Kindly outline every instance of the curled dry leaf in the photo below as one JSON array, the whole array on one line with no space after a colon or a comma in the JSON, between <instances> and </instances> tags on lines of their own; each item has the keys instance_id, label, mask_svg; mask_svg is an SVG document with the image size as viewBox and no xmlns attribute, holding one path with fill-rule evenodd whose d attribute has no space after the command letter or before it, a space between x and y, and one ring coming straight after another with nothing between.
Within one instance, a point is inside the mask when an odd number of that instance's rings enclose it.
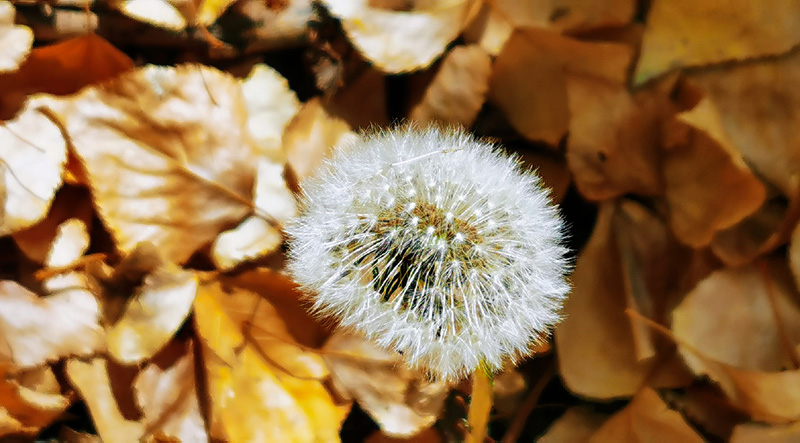
<instances>
[{"instance_id":1,"label":"curled dry leaf","mask_svg":"<svg viewBox=\"0 0 800 443\"><path fill-rule=\"evenodd\" d=\"M317 98L307 101L287 128L284 137L283 145L288 157L288 163L299 180L306 178L327 158L335 147L356 139L356 135L346 122L328 113Z\"/></svg>"},{"instance_id":2,"label":"curled dry leaf","mask_svg":"<svg viewBox=\"0 0 800 443\"><path fill-rule=\"evenodd\" d=\"M600 427L607 417L593 412L585 407L575 406L570 408L548 428L545 434L538 438L538 442L545 443L580 442L587 442L590 438Z\"/></svg>"},{"instance_id":3,"label":"curled dry leaf","mask_svg":"<svg viewBox=\"0 0 800 443\"><path fill-rule=\"evenodd\" d=\"M473 124L485 100L491 68L491 58L484 50L477 46L458 46L444 57L438 72L429 86L421 102L412 109L409 118L413 121L424 124L434 121L444 122L469 127Z\"/></svg>"},{"instance_id":4,"label":"curled dry leaf","mask_svg":"<svg viewBox=\"0 0 800 443\"><path fill-rule=\"evenodd\" d=\"M25 110L13 120L0 123L0 236L14 233L33 225L46 216L57 190L61 186L63 168L67 158L66 143L59 127L45 113L29 105Z\"/></svg>"},{"instance_id":5,"label":"curled dry leaf","mask_svg":"<svg viewBox=\"0 0 800 443\"><path fill-rule=\"evenodd\" d=\"M574 290L564 305L564 319L555 331L560 373L566 386L572 391L583 396L606 399L633 395L645 381L656 387L681 386L687 384L689 380L681 364L672 355L668 346L657 341L630 323L624 312L629 306L656 317L664 308L656 304L669 298L671 288L657 285L677 280L676 276L686 260L682 254L674 254L671 260L663 261L670 245L657 237L666 235L666 229L653 215L637 214L630 208L620 207L613 203L607 203L601 206L594 232L588 244L579 257L572 277ZM640 274L635 266L640 270L648 269L648 273ZM649 225L661 224L660 230Z\"/></svg>"},{"instance_id":6,"label":"curled dry leaf","mask_svg":"<svg viewBox=\"0 0 800 443\"><path fill-rule=\"evenodd\" d=\"M583 42L534 28L525 28L514 32L495 62L490 82L489 99L502 110L513 127L526 138L556 145L567 131L569 124L569 114L565 73L596 77L619 84L624 83L632 52L628 46L619 44Z\"/></svg>"},{"instance_id":7,"label":"curled dry leaf","mask_svg":"<svg viewBox=\"0 0 800 443\"><path fill-rule=\"evenodd\" d=\"M724 129L732 143L741 154L747 164L764 180L780 189L787 198L796 198L800 171L800 113L794 111L800 107L800 88L795 87L800 81L800 51L794 51L782 57L732 66L726 69L715 69L692 74L692 80L704 90L718 112ZM697 127L706 131L702 121L696 121Z\"/></svg>"},{"instance_id":8,"label":"curled dry leaf","mask_svg":"<svg viewBox=\"0 0 800 443\"><path fill-rule=\"evenodd\" d=\"M72 359L66 362L65 369L67 377L85 403L91 416L93 424L102 440L106 442L120 442L139 441L145 430L144 424L139 421L140 416L139 411L128 409L136 406L131 399L119 397L128 395L130 387L129 382L116 367L111 367L105 359L97 357L87 361Z\"/></svg>"},{"instance_id":9,"label":"curled dry leaf","mask_svg":"<svg viewBox=\"0 0 800 443\"><path fill-rule=\"evenodd\" d=\"M146 424L147 434L158 436L157 442L161 439L177 439L183 442L200 442L209 440L197 393L198 389L195 374L195 356L190 342L183 343L175 342L175 352L160 353L155 360L143 368L137 375L133 385L137 404L143 413L142 422Z\"/></svg>"},{"instance_id":10,"label":"curled dry leaf","mask_svg":"<svg viewBox=\"0 0 800 443\"><path fill-rule=\"evenodd\" d=\"M217 238L212 247L212 259L219 270L230 270L244 261L251 260L264 256L277 250L283 242L281 233L273 222L284 223L296 214L297 209L295 199L284 178L284 166L261 157L258 161L257 175L254 192L255 198L255 206L261 214L269 214L270 222L260 215L251 215L235 229L223 232Z\"/></svg>"},{"instance_id":11,"label":"curled dry leaf","mask_svg":"<svg viewBox=\"0 0 800 443\"><path fill-rule=\"evenodd\" d=\"M394 11L371 7L367 0L325 0L321 2L326 6L332 15L340 19L344 30L355 47L369 60L382 70L391 73L407 72L426 67L433 62L460 33L481 3L476 0L437 0L425 2L424 8L408 11Z\"/></svg>"},{"instance_id":12,"label":"curled dry leaf","mask_svg":"<svg viewBox=\"0 0 800 443\"><path fill-rule=\"evenodd\" d=\"M128 302L120 320L106 330L108 351L111 357L120 363L127 365L137 364L151 357L168 343L190 313L197 290L198 284L198 277L191 272L182 270L172 265L166 264L145 277L143 282L134 295Z\"/></svg>"},{"instance_id":13,"label":"curled dry leaf","mask_svg":"<svg viewBox=\"0 0 800 443\"><path fill-rule=\"evenodd\" d=\"M300 104L295 94L289 87L287 80L274 70L266 65L258 64L252 70L247 78L242 81L242 89L248 114L248 127L259 149L259 154L267 157L278 163L285 163L285 154L281 144L284 131L291 120L300 108Z\"/></svg>"},{"instance_id":14,"label":"curled dry leaf","mask_svg":"<svg viewBox=\"0 0 800 443\"><path fill-rule=\"evenodd\" d=\"M278 328L269 348L259 347L245 332L256 328L235 322L227 311L232 300L243 296L253 302L245 305L251 309L243 314L248 315L260 306L269 304L254 294L248 296L247 291L235 288L232 296L228 296L219 283L201 286L195 301L195 324L204 350L203 355L208 381L208 393L211 399L211 437L240 441L334 441L338 439L338 430L349 408L337 405L319 380L307 376L322 375L324 366L319 365L319 357L304 351L299 345L285 341L280 330L280 318L273 316ZM270 334L273 324L254 320L253 324ZM244 311L245 306L238 303L234 311Z\"/></svg>"},{"instance_id":15,"label":"curled dry leaf","mask_svg":"<svg viewBox=\"0 0 800 443\"><path fill-rule=\"evenodd\" d=\"M698 66L733 60L741 60L779 54L789 50L800 42L796 31L800 25L800 16L796 12L797 4L792 0L771 0L764 2L753 2L746 0L735 0L723 2L701 2L690 0L661 0L654 2L649 12L641 52L633 82L640 84L669 70L689 66Z\"/></svg>"},{"instance_id":16,"label":"curled dry leaf","mask_svg":"<svg viewBox=\"0 0 800 443\"><path fill-rule=\"evenodd\" d=\"M670 441L693 442L699 443L705 441L684 420L680 414L670 409L652 388L645 387L636 394L628 405L605 422L592 436L589 441L593 443L631 443L647 441Z\"/></svg>"},{"instance_id":17,"label":"curled dry leaf","mask_svg":"<svg viewBox=\"0 0 800 443\"><path fill-rule=\"evenodd\" d=\"M25 435L33 438L39 431L61 415L71 403L67 397L61 395L59 385L52 370L48 367L35 369L27 372L11 374L12 366L3 362L0 366L0 437Z\"/></svg>"},{"instance_id":18,"label":"curled dry leaf","mask_svg":"<svg viewBox=\"0 0 800 443\"><path fill-rule=\"evenodd\" d=\"M760 267L751 265L733 269L725 269L715 272L700 282L685 298L673 312L672 332L680 341L689 345L706 357L725 364L746 369L773 371L792 366L795 355L794 344L800 343L800 295L794 287L794 282L788 268L781 261L769 261ZM724 311L718 308L725 305Z\"/></svg>"},{"instance_id":19,"label":"curled dry leaf","mask_svg":"<svg viewBox=\"0 0 800 443\"><path fill-rule=\"evenodd\" d=\"M324 347L324 357L330 366L334 388L341 394L356 401L379 425L384 433L396 437L411 437L431 426L438 418L450 388L447 383L427 381L423 373L412 370L403 364L401 356L380 348L363 337L340 331L333 334Z\"/></svg>"},{"instance_id":20,"label":"curled dry leaf","mask_svg":"<svg viewBox=\"0 0 800 443\"><path fill-rule=\"evenodd\" d=\"M14 6L8 1L2 0L0 3L0 72L3 72L16 70L28 54L31 48L33 41L33 32L26 26L17 25L14 23L15 11Z\"/></svg>"},{"instance_id":21,"label":"curled dry leaf","mask_svg":"<svg viewBox=\"0 0 800 443\"><path fill-rule=\"evenodd\" d=\"M664 186L661 171L659 144L661 116L668 111L668 104L660 89L643 90L633 96L624 84L583 76L571 76L567 82L568 100L571 117L569 124L570 135L567 146L567 161L574 175L576 185L582 195L591 200L601 200L632 193L651 195L662 192Z\"/></svg>"},{"instance_id":22,"label":"curled dry leaf","mask_svg":"<svg viewBox=\"0 0 800 443\"><path fill-rule=\"evenodd\" d=\"M123 253L129 252L140 242L150 242L159 249L166 260L183 263L198 249L213 240L221 230L240 220L252 210L251 196L258 148L249 136L246 111L240 85L234 78L213 69L196 65L185 65L176 68L148 66L97 87L91 87L68 99L48 102L64 124L74 146L74 151L85 167L98 212Z\"/></svg>"}]
</instances>

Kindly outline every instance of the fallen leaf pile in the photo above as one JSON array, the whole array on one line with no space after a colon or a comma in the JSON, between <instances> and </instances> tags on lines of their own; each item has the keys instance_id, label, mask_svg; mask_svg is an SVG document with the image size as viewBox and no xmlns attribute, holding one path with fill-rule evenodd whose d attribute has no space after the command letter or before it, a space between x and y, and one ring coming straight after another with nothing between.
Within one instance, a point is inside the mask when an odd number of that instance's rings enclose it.
<instances>
[{"instance_id":1,"label":"fallen leaf pile","mask_svg":"<svg viewBox=\"0 0 800 443\"><path fill-rule=\"evenodd\" d=\"M0 0L0 433L0 438L78 441L411 441L434 442L463 439L470 384L437 383L404 366L400 357L309 313L308 299L285 272L284 224L297 214L301 185L335 149L344 149L359 131L380 129L396 122L460 125L501 144L540 174L564 212L574 256L573 289L551 342L530 359L495 376L490 438L502 441L792 441L800 439L800 46L800 5L793 1L631 0L424 0L224 0L220 1L126 0L93 2Z\"/></svg>"}]
</instances>

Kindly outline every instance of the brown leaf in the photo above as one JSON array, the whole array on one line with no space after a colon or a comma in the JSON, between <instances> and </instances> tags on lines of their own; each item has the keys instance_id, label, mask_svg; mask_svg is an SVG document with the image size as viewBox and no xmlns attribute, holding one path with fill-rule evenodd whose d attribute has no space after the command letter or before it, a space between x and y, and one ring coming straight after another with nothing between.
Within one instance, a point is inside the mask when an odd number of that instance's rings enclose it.
<instances>
[{"instance_id":1,"label":"brown leaf","mask_svg":"<svg viewBox=\"0 0 800 443\"><path fill-rule=\"evenodd\" d=\"M246 305L250 310L245 315L262 306L269 310L268 302L245 290L233 289L232 295L226 295L219 283L202 286L195 301L195 317L196 327L204 350L203 357L208 379L208 391L211 398L211 431L213 437L229 439L233 441L333 441L337 439L339 428L349 408L337 406L320 381L311 377L324 375L324 366L320 365L319 357L302 350L299 345L285 341L279 318L270 312L273 322L254 321L268 336L275 331L269 348L257 347L225 309L241 313ZM244 297L244 302L235 301Z\"/></svg>"},{"instance_id":2,"label":"brown leaf","mask_svg":"<svg viewBox=\"0 0 800 443\"><path fill-rule=\"evenodd\" d=\"M33 33L28 27L14 24L15 11L13 5L9 2L4 0L0 2L0 72L13 71L17 69L22 61L26 58L31 48L33 41Z\"/></svg>"},{"instance_id":3,"label":"brown leaf","mask_svg":"<svg viewBox=\"0 0 800 443\"><path fill-rule=\"evenodd\" d=\"M800 80L800 52L796 51L785 56L764 61L756 61L695 74L691 77L706 93L718 112L724 129L733 144L753 171L769 183L780 189L785 197L794 198L798 188L798 173L800 169L800 113L794 112L800 105L800 89L795 87ZM725 40L713 39L721 42ZM769 11L764 14L774 13Z\"/></svg>"},{"instance_id":4,"label":"brown leaf","mask_svg":"<svg viewBox=\"0 0 800 443\"><path fill-rule=\"evenodd\" d=\"M590 438L601 426L607 417L593 412L585 407L575 406L570 408L549 427L545 434L537 440L541 443L562 443L573 442L577 443L588 442Z\"/></svg>"},{"instance_id":5,"label":"brown leaf","mask_svg":"<svg viewBox=\"0 0 800 443\"><path fill-rule=\"evenodd\" d=\"M66 143L58 126L45 114L34 106L29 106L13 120L0 123L0 183L0 236L12 234L35 224L46 216L57 190L61 186L63 168L66 161Z\"/></svg>"},{"instance_id":6,"label":"brown leaf","mask_svg":"<svg viewBox=\"0 0 800 443\"><path fill-rule=\"evenodd\" d=\"M639 84L670 70L688 66L699 66L715 63L774 55L787 51L800 42L796 31L800 25L800 17L796 10L797 4L792 0L772 0L761 2L753 2L746 0L735 0L724 2L701 2L689 0L654 1L649 13L642 48L642 54L637 65L634 83Z\"/></svg>"},{"instance_id":7,"label":"brown leaf","mask_svg":"<svg viewBox=\"0 0 800 443\"><path fill-rule=\"evenodd\" d=\"M121 319L106 330L108 351L111 357L121 364L134 365L150 358L170 341L191 311L198 285L198 279L195 274L178 268L173 265L165 265L146 276L142 284L128 302Z\"/></svg>"},{"instance_id":8,"label":"brown leaf","mask_svg":"<svg viewBox=\"0 0 800 443\"><path fill-rule=\"evenodd\" d=\"M377 422L385 434L395 437L411 437L431 426L438 418L450 388L447 383L426 381L424 374L410 369L402 363L402 358L398 355L380 348L363 337L342 332L336 332L326 344L324 358L331 368L333 385L339 393L358 402L361 408Z\"/></svg>"},{"instance_id":9,"label":"brown leaf","mask_svg":"<svg viewBox=\"0 0 800 443\"><path fill-rule=\"evenodd\" d=\"M800 440L800 423L796 422L788 425L778 425L768 426L756 423L746 423L736 426L730 440L731 443L791 443Z\"/></svg>"},{"instance_id":10,"label":"brown leaf","mask_svg":"<svg viewBox=\"0 0 800 443\"><path fill-rule=\"evenodd\" d=\"M16 369L7 363L1 363L0 368L0 436L16 435L23 434L33 437L46 426L59 417L70 404L70 400L60 394L60 387L50 367L45 367L22 373L10 373Z\"/></svg>"},{"instance_id":11,"label":"brown leaf","mask_svg":"<svg viewBox=\"0 0 800 443\"><path fill-rule=\"evenodd\" d=\"M646 387L637 393L628 405L619 412L610 418L594 433L589 441L593 443L609 442L618 443L650 441L664 441L701 442L705 441L683 420L680 414L670 409L652 388Z\"/></svg>"},{"instance_id":12,"label":"brown leaf","mask_svg":"<svg viewBox=\"0 0 800 443\"><path fill-rule=\"evenodd\" d=\"M433 121L443 122L468 127L473 124L485 100L491 68L491 60L489 54L479 47L473 45L456 47L444 57L438 72L429 86L421 102L412 109L409 119L424 125Z\"/></svg>"},{"instance_id":13,"label":"brown leaf","mask_svg":"<svg viewBox=\"0 0 800 443\"><path fill-rule=\"evenodd\" d=\"M312 99L304 104L302 108L286 129L283 144L288 157L288 162L299 181L313 174L314 170L322 163L323 159L329 156L334 147L357 139L348 124L342 120L329 114L318 99Z\"/></svg>"},{"instance_id":14,"label":"brown leaf","mask_svg":"<svg viewBox=\"0 0 800 443\"><path fill-rule=\"evenodd\" d=\"M759 180L753 175L736 149L731 145L711 102L704 100L692 110L679 115L678 120L705 130L689 132L687 143L668 147L664 159L664 174L666 185L666 198L670 208L671 226L677 238L688 245L698 248L709 244L716 232L732 226L760 208L766 197L766 190Z\"/></svg>"},{"instance_id":15,"label":"brown leaf","mask_svg":"<svg viewBox=\"0 0 800 443\"><path fill-rule=\"evenodd\" d=\"M567 146L567 160L575 179L576 186L585 197L592 200L601 200L632 193L647 195L658 194L663 191L664 184L660 169L660 121L662 114L668 112L667 101L659 87L631 94L623 84L582 76L571 76L567 81L569 110L572 116L569 123L570 134Z\"/></svg>"},{"instance_id":16,"label":"brown leaf","mask_svg":"<svg viewBox=\"0 0 800 443\"><path fill-rule=\"evenodd\" d=\"M560 373L567 388L580 395L603 399L634 395L645 380L652 386L661 387L685 385L688 381L684 370L666 345L654 340L638 324L631 325L624 311L630 306L656 318L666 309L663 305L675 289L671 286L687 260L670 242L662 222L634 203L620 206L614 203L607 203L601 206L594 232L588 244L579 257L572 278L574 288L564 307L564 319L555 331Z\"/></svg>"},{"instance_id":17,"label":"brown leaf","mask_svg":"<svg viewBox=\"0 0 800 443\"><path fill-rule=\"evenodd\" d=\"M255 171L254 159L259 150L247 131L247 116L240 85L236 80L216 70L195 65L187 65L175 68L148 66L98 87L88 88L68 100L49 102L63 121L74 145L74 150L86 168L95 205L122 253L130 252L139 242L149 241L158 248L166 260L182 263L198 249L213 240L221 230L240 220L252 210L250 199Z\"/></svg>"},{"instance_id":18,"label":"brown leaf","mask_svg":"<svg viewBox=\"0 0 800 443\"><path fill-rule=\"evenodd\" d=\"M567 101L566 73L594 76L618 83L624 82L632 51L627 45L583 42L533 28L526 28L514 32L495 62L490 83L489 99L502 109L512 126L524 137L556 145L569 128L569 112Z\"/></svg>"},{"instance_id":19,"label":"brown leaf","mask_svg":"<svg viewBox=\"0 0 800 443\"><path fill-rule=\"evenodd\" d=\"M455 39L475 12L475 7L481 3L474 0L438 0L425 3L424 8L408 11L393 11L371 7L367 0L324 0L323 2L332 15L341 20L342 26L353 44L363 55L384 72L395 73L406 72L426 67L443 52L448 44Z\"/></svg>"},{"instance_id":20,"label":"brown leaf","mask_svg":"<svg viewBox=\"0 0 800 443\"><path fill-rule=\"evenodd\" d=\"M771 261L760 268L752 265L731 269L723 269L712 274L698 284L673 311L672 329L675 336L708 358L718 362L744 369L775 371L791 366L794 356L793 344L800 343L800 298L788 269L783 262Z\"/></svg>"},{"instance_id":21,"label":"brown leaf","mask_svg":"<svg viewBox=\"0 0 800 443\"><path fill-rule=\"evenodd\" d=\"M32 50L29 56L16 72L0 75L0 119L10 118L21 108L27 96L36 93L43 92L58 95L67 95L75 93L84 86L105 81L132 69L134 65L132 60L101 37L93 33L88 34L63 41L52 45L39 47Z\"/></svg>"}]
</instances>

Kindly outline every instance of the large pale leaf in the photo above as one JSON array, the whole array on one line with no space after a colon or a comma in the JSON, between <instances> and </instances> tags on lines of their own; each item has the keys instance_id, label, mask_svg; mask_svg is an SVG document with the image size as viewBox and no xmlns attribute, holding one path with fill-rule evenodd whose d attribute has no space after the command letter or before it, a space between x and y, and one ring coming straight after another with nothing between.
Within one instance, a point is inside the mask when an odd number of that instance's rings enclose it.
<instances>
[{"instance_id":1,"label":"large pale leaf","mask_svg":"<svg viewBox=\"0 0 800 443\"><path fill-rule=\"evenodd\" d=\"M184 262L199 248L210 242L221 230L238 221L252 210L251 196L258 148L248 134L246 108L239 83L231 77L213 69L196 65L186 65L175 68L148 66L98 87L91 87L68 99L48 102L63 121L74 145L74 151L85 166L96 207L122 252L129 252L140 242L150 241L168 261Z\"/></svg>"}]
</instances>

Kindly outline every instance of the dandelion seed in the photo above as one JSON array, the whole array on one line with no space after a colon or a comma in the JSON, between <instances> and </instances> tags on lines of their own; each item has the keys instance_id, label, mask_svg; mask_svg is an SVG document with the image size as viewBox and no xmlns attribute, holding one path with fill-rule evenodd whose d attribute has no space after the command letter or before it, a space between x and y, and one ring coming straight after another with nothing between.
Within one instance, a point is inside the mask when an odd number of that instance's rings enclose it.
<instances>
[{"instance_id":1,"label":"dandelion seed","mask_svg":"<svg viewBox=\"0 0 800 443\"><path fill-rule=\"evenodd\" d=\"M336 317L343 326L357 329L382 346L400 351L411 366L426 369L435 379L456 380L484 366L495 371L506 362L528 355L532 344L541 339L559 321L559 310L567 293L565 249L562 244L563 223L536 175L521 172L516 161L499 153L492 145L476 140L457 130L407 128L365 137L327 162L317 175L304 184L301 214L285 228L290 239L289 268L297 282L314 294L314 309L321 315Z\"/></svg>"}]
</instances>

